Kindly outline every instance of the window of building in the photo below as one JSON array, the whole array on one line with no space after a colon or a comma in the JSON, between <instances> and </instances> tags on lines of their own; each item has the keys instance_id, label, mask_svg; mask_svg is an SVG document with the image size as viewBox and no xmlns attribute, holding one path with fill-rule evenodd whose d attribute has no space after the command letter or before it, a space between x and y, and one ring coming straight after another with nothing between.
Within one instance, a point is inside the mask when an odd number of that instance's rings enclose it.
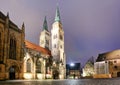
<instances>
[{"instance_id":1,"label":"window of building","mask_svg":"<svg viewBox=\"0 0 120 85\"><path fill-rule=\"evenodd\" d=\"M41 64L40 60L37 60L36 63L36 73L41 73Z\"/></svg>"},{"instance_id":2,"label":"window of building","mask_svg":"<svg viewBox=\"0 0 120 85\"><path fill-rule=\"evenodd\" d=\"M9 53L9 58L12 59L16 59L16 40L14 38L10 38L10 42Z\"/></svg>"},{"instance_id":3,"label":"window of building","mask_svg":"<svg viewBox=\"0 0 120 85\"><path fill-rule=\"evenodd\" d=\"M26 64L27 70L25 71L30 72L31 72L31 61L32 60L28 59Z\"/></svg>"},{"instance_id":4,"label":"window of building","mask_svg":"<svg viewBox=\"0 0 120 85\"><path fill-rule=\"evenodd\" d=\"M63 40L62 34L61 36L60 34L60 39Z\"/></svg>"},{"instance_id":5,"label":"window of building","mask_svg":"<svg viewBox=\"0 0 120 85\"><path fill-rule=\"evenodd\" d=\"M117 63L116 59L114 62L115 63Z\"/></svg>"},{"instance_id":6,"label":"window of building","mask_svg":"<svg viewBox=\"0 0 120 85\"><path fill-rule=\"evenodd\" d=\"M116 69L119 67L115 66L113 67Z\"/></svg>"}]
</instances>

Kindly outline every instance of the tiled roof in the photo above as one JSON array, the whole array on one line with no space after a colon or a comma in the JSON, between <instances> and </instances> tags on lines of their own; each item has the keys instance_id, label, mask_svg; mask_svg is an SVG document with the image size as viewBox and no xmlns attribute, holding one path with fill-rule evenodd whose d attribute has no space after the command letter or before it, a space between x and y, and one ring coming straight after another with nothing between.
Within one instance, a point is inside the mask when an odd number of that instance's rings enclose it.
<instances>
[{"instance_id":1,"label":"tiled roof","mask_svg":"<svg viewBox=\"0 0 120 85\"><path fill-rule=\"evenodd\" d=\"M26 40L25 39L25 44L26 48L28 48L42 53L45 54L51 55L51 51L37 45Z\"/></svg>"},{"instance_id":2,"label":"tiled roof","mask_svg":"<svg viewBox=\"0 0 120 85\"><path fill-rule=\"evenodd\" d=\"M96 59L97 62L102 61L115 59L120 59L120 49L116 50L115 50L108 52L100 54L98 56L97 61Z\"/></svg>"}]
</instances>

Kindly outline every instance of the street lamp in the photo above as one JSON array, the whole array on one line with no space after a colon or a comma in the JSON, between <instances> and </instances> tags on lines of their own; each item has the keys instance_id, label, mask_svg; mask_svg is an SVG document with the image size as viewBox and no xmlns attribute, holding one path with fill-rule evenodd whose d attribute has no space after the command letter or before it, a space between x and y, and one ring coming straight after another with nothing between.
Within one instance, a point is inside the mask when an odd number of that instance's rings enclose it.
<instances>
[{"instance_id":1,"label":"street lamp","mask_svg":"<svg viewBox=\"0 0 120 85\"><path fill-rule=\"evenodd\" d=\"M71 63L70 66L73 67L76 65L73 63Z\"/></svg>"}]
</instances>

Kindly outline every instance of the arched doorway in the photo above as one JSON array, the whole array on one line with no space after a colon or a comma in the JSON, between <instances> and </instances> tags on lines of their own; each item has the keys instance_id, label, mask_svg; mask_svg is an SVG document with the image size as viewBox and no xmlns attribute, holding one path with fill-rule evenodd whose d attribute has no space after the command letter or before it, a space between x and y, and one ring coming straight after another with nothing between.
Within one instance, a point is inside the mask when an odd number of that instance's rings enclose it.
<instances>
[{"instance_id":1,"label":"arched doorway","mask_svg":"<svg viewBox=\"0 0 120 85\"><path fill-rule=\"evenodd\" d=\"M53 79L59 79L59 72L56 70L54 70L53 73Z\"/></svg>"},{"instance_id":2,"label":"arched doorway","mask_svg":"<svg viewBox=\"0 0 120 85\"><path fill-rule=\"evenodd\" d=\"M11 66L9 70L9 79L15 79L15 66Z\"/></svg>"},{"instance_id":3,"label":"arched doorway","mask_svg":"<svg viewBox=\"0 0 120 85\"><path fill-rule=\"evenodd\" d=\"M120 77L120 72L117 72L117 77Z\"/></svg>"}]
</instances>

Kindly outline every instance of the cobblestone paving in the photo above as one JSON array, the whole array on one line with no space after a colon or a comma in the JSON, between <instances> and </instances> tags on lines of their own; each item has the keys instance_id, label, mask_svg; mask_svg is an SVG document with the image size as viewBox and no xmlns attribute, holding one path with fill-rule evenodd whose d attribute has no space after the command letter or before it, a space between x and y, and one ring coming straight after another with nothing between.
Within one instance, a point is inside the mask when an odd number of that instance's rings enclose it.
<instances>
[{"instance_id":1,"label":"cobblestone paving","mask_svg":"<svg viewBox=\"0 0 120 85\"><path fill-rule=\"evenodd\" d=\"M117 78L113 79L82 79L74 80L70 79L68 80L69 79L63 80L12 80L0 81L0 85L120 85L120 78Z\"/></svg>"}]
</instances>

